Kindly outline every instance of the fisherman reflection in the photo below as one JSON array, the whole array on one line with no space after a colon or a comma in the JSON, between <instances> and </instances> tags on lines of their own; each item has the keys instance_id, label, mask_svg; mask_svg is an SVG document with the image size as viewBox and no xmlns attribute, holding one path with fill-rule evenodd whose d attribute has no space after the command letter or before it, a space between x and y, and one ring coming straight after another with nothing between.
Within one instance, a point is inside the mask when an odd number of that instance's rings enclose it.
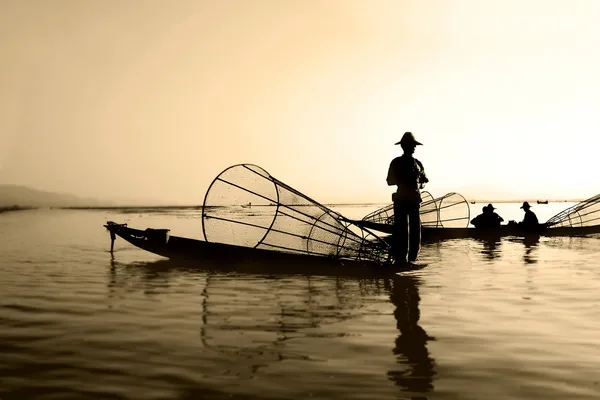
<instances>
[{"instance_id":1,"label":"fisherman reflection","mask_svg":"<svg viewBox=\"0 0 600 400\"><path fill-rule=\"evenodd\" d=\"M501 252L501 239L500 234L496 235L487 235L487 237L482 237L477 239L482 243L482 248L481 253L483 254L484 258L491 261L499 257Z\"/></svg>"},{"instance_id":2,"label":"fisherman reflection","mask_svg":"<svg viewBox=\"0 0 600 400\"><path fill-rule=\"evenodd\" d=\"M525 247L525 252L523 257L525 264L532 264L537 263L537 258L534 251L538 246L540 238L540 235L531 234L533 235L526 235L523 240L523 243Z\"/></svg>"},{"instance_id":3,"label":"fisherman reflection","mask_svg":"<svg viewBox=\"0 0 600 400\"><path fill-rule=\"evenodd\" d=\"M430 357L427 347L427 341L433 340L418 323L420 318L420 312L419 308L420 298L418 287L419 282L417 278L409 276L395 276L390 283L390 300L396 307L394 314L400 334L396 339L393 352L397 357L397 362L405 368L387 372L388 378L407 391L419 393L425 393L433 390L433 379L436 373L434 360Z\"/></svg>"},{"instance_id":4,"label":"fisherman reflection","mask_svg":"<svg viewBox=\"0 0 600 400\"><path fill-rule=\"evenodd\" d=\"M476 228L484 229L495 228L499 227L504 220L501 216L494 212L495 209L491 203L481 209L483 213L474 218L471 222Z\"/></svg>"}]
</instances>

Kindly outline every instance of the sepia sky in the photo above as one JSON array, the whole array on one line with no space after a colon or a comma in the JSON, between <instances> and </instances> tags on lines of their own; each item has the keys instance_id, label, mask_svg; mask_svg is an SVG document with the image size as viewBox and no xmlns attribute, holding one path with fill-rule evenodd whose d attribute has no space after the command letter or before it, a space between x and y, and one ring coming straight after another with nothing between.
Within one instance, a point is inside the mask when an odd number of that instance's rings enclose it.
<instances>
[{"instance_id":1,"label":"sepia sky","mask_svg":"<svg viewBox=\"0 0 600 400\"><path fill-rule=\"evenodd\" d=\"M210 183L224 168L237 163L256 163L287 184L322 202L388 202L393 189L385 183L388 165L401 149L393 144L409 129L423 145L414 154L425 166L431 182L426 188L436 197L450 191L467 191L477 197L581 198L600 193L597 164L600 123L600 1L507 0L499 1L463 0L412 1L404 0L279 0L163 1L147 0L65 1L3 0L0 6L0 183L23 184L40 189L104 198L133 199L199 205Z\"/></svg>"}]
</instances>

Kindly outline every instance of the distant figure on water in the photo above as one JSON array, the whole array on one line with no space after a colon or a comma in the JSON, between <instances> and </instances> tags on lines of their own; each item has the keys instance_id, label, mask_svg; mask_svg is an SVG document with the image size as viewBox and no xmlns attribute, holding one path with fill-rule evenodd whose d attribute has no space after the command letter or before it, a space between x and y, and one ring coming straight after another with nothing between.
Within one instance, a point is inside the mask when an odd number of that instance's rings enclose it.
<instances>
[{"instance_id":1,"label":"distant figure on water","mask_svg":"<svg viewBox=\"0 0 600 400\"><path fill-rule=\"evenodd\" d=\"M494 212L495 209L491 203L481 209L483 213L474 218L471 222L476 228L485 228L483 229L491 228L495 228L499 227L504 220L501 216Z\"/></svg>"},{"instance_id":2,"label":"distant figure on water","mask_svg":"<svg viewBox=\"0 0 600 400\"><path fill-rule=\"evenodd\" d=\"M520 208L524 210L525 213L523 221L518 224L521 226L527 229L534 229L539 227L539 223L537 217L533 211L531 211L531 206L526 200Z\"/></svg>"},{"instance_id":3,"label":"distant figure on water","mask_svg":"<svg viewBox=\"0 0 600 400\"><path fill-rule=\"evenodd\" d=\"M396 145L400 144L404 155L393 159L388 170L387 180L388 186L397 185L397 190L392 196L394 208L394 226L392 238L392 254L396 264L405 264L411 261L416 261L420 248L421 236L420 209L421 198L420 191L428 181L422 163L413 157L416 146L421 145L411 132L406 132Z\"/></svg>"}]
</instances>

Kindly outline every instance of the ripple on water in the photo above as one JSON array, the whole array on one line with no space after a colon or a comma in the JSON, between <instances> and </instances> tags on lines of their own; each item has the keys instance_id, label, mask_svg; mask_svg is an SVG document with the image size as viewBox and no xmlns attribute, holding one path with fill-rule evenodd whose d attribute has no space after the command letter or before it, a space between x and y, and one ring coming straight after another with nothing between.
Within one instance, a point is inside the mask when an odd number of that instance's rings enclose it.
<instances>
[{"instance_id":1,"label":"ripple on water","mask_svg":"<svg viewBox=\"0 0 600 400\"><path fill-rule=\"evenodd\" d=\"M430 264L424 270L391 278L352 278L341 276L221 273L217 265L191 266L168 262L118 241L113 257L108 253L109 239L101 225L107 219L123 221L124 213L55 210L11 217L0 229L2 255L0 262L0 344L4 362L0 363L0 399L103 398L151 399L226 398L235 394L257 398L342 398L545 399L549 398L594 399L599 397L600 352L596 333L600 330L598 238L542 239L532 244L515 237L493 243L459 240L423 246L421 259ZM132 225L173 228L194 234L185 213L126 214Z\"/></svg>"}]
</instances>

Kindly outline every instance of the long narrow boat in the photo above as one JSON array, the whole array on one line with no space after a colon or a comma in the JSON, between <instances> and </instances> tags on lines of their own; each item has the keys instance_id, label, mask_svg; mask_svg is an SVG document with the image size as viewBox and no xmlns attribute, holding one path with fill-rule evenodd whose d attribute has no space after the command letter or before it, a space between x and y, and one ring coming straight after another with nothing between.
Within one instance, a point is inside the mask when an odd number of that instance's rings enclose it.
<instances>
[{"instance_id":1,"label":"long narrow boat","mask_svg":"<svg viewBox=\"0 0 600 400\"><path fill-rule=\"evenodd\" d=\"M422 238L423 242L430 242L464 238L487 239L497 239L508 236L532 237L539 236L557 237L564 236L584 236L600 233L600 195L596 195L562 211L534 229L525 229L520 225L513 223L496 228L484 229L477 229L469 226L470 211L467 200L458 193L449 193L439 198L425 201L421 204ZM393 210L393 205L388 205L369 214L361 220L352 220L353 223L361 227L387 234L392 234L394 221Z\"/></svg>"},{"instance_id":2,"label":"long narrow boat","mask_svg":"<svg viewBox=\"0 0 600 400\"><path fill-rule=\"evenodd\" d=\"M263 169L253 164L239 164L226 169L213 180L205 196L202 208L202 229L204 240L170 236L167 229L135 229L109 221L104 225L110 232L113 243L117 236L142 249L167 258L213 261L217 263L242 266L258 262L271 264L275 271L284 267L288 271L297 265L300 272L318 271L325 267L343 268L345 274L355 270L391 271L394 260L391 254L391 235L393 228L393 206L387 206L358 221L351 220L328 208L270 175ZM470 211L467 201L458 193L450 193L435 200L429 193L421 208L423 242L463 238L497 239L503 236L577 236L600 233L600 195L585 201L558 214L534 231L521 229L518 225L508 225L497 229L483 230L468 227ZM410 269L405 265L397 267L399 271ZM252 211L242 206L252 204ZM372 232L383 232L383 236Z\"/></svg>"},{"instance_id":3,"label":"long narrow boat","mask_svg":"<svg viewBox=\"0 0 600 400\"><path fill-rule=\"evenodd\" d=\"M143 230L131 228L124 224L108 221L104 226L110 233L113 240L118 237L141 249L175 261L200 265L241 272L247 271L251 272L272 273L283 272L287 273L342 274L346 276L358 276L388 274L408 270L407 266L396 267L388 263L382 263L370 260L362 260L342 258L337 257L284 252L220 243L215 243L170 235L168 229L147 229Z\"/></svg>"},{"instance_id":4,"label":"long narrow boat","mask_svg":"<svg viewBox=\"0 0 600 400\"><path fill-rule=\"evenodd\" d=\"M550 227L542 225L537 229L524 229L516 225L503 225L498 228L483 229L479 229L472 227L452 227L448 228L442 227L439 228L422 226L422 242L432 242L464 238L487 239L491 239L512 236L519 236L523 237L532 236L547 236L551 237L568 236L584 236L600 233L600 225L588 226L572 226ZM376 231L391 234L393 233L393 225L381 223L376 223L368 221L355 221L357 224Z\"/></svg>"},{"instance_id":5,"label":"long narrow boat","mask_svg":"<svg viewBox=\"0 0 600 400\"><path fill-rule=\"evenodd\" d=\"M497 239L510 236L527 237L541 236L554 237L567 237L586 236L592 234L600 234L600 226L564 227L558 227L554 228L541 225L539 229L532 230L530 229L526 230L516 226L503 225L501 227L492 229L460 228L434 228L422 227L422 238L423 242L432 242L463 238L486 239Z\"/></svg>"}]
</instances>

